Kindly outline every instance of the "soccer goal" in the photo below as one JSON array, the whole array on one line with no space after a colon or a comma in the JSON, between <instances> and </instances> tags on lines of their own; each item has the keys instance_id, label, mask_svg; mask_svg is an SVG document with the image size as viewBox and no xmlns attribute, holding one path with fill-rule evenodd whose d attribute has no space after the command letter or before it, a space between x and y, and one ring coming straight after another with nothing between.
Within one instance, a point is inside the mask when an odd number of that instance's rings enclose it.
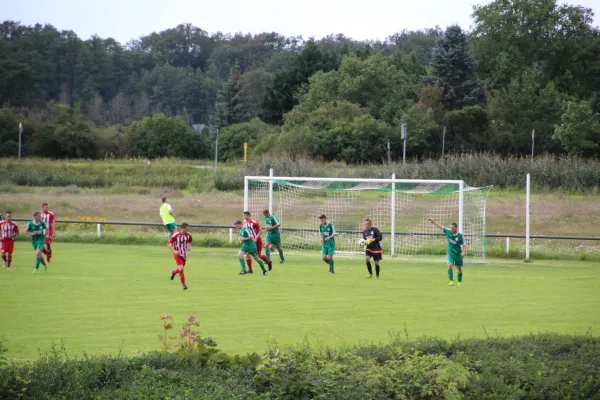
<instances>
[{"instance_id":1,"label":"soccer goal","mask_svg":"<svg viewBox=\"0 0 600 400\"><path fill-rule=\"evenodd\" d=\"M491 186L477 188L468 186L461 180L428 180L396 179L394 174L390 179L371 179L296 177L275 177L272 170L270 176L246 176L244 187L244 206L257 220L261 221L263 209L267 209L279 219L282 227L282 245L288 250L320 250L320 240L318 232L319 216L324 213L333 223L338 233L336 240L336 253L351 254L365 254L358 243L365 218L370 218L383 234L382 246L387 255L408 258L420 255L440 254L445 248L445 239L440 231L428 221L428 216L448 227L455 221L463 234L468 248L466 262L485 262L486 201Z\"/></svg>"}]
</instances>

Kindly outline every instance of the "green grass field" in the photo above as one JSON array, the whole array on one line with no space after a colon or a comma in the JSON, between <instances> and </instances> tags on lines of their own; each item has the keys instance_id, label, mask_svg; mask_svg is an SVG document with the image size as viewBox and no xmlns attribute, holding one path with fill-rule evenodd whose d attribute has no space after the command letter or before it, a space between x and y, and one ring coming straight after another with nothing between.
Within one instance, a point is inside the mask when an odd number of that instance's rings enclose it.
<instances>
[{"instance_id":1,"label":"green grass field","mask_svg":"<svg viewBox=\"0 0 600 400\"><path fill-rule=\"evenodd\" d=\"M395 259L382 261L382 280L367 280L365 266L360 258L338 257L336 264L336 274L332 277L317 253L289 254L287 264L276 264L272 273L265 277L259 274L239 276L235 250L193 249L185 272L189 288L185 293L177 280L169 281L173 260L165 246L115 246L95 244L56 244L49 272L32 275L33 251L28 243L18 242L12 272L0 271L0 334L9 350L8 357L32 359L62 340L71 357L83 352L113 354L160 349L158 335L161 331L160 313L173 314L177 326L192 313L199 319L202 336L212 336L223 350L232 353L263 352L273 340L284 346L308 339L315 346L385 341L393 331L413 338L424 335L448 338L521 335L532 332L583 333L600 333L600 263L536 261L528 264L516 261L492 260L486 265L465 266L463 287L448 287L444 263L440 257L409 262Z\"/></svg>"}]
</instances>

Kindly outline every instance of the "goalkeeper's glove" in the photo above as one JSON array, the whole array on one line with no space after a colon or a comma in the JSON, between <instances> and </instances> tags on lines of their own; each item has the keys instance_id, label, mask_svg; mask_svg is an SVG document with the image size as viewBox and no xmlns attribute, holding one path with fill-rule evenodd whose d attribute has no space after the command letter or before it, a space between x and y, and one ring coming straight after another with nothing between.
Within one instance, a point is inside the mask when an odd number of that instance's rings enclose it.
<instances>
[{"instance_id":1,"label":"goalkeeper's glove","mask_svg":"<svg viewBox=\"0 0 600 400\"><path fill-rule=\"evenodd\" d=\"M368 239L364 242L368 245L374 242L376 240L372 239Z\"/></svg>"}]
</instances>

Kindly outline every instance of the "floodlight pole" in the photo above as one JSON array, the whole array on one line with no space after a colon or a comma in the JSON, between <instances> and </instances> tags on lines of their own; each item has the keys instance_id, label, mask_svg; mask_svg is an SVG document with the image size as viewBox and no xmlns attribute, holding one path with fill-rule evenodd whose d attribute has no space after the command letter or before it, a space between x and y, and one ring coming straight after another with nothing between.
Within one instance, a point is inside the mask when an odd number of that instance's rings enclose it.
<instances>
[{"instance_id":1,"label":"floodlight pole","mask_svg":"<svg viewBox=\"0 0 600 400\"><path fill-rule=\"evenodd\" d=\"M23 124L21 123L19 123L19 140L18 155L18 159L21 160L22 158L22 142Z\"/></svg>"},{"instance_id":2,"label":"floodlight pole","mask_svg":"<svg viewBox=\"0 0 600 400\"><path fill-rule=\"evenodd\" d=\"M216 137L215 154L215 172L216 172L218 165L218 153L219 135L219 129L217 129L216 132Z\"/></svg>"},{"instance_id":3,"label":"floodlight pole","mask_svg":"<svg viewBox=\"0 0 600 400\"><path fill-rule=\"evenodd\" d=\"M446 127L445 125L443 128L442 149L442 162L444 161L445 145Z\"/></svg>"},{"instance_id":4,"label":"floodlight pole","mask_svg":"<svg viewBox=\"0 0 600 400\"><path fill-rule=\"evenodd\" d=\"M403 165L405 164L406 154L406 147L407 135L407 131L406 124L402 124L401 129L401 137L403 141Z\"/></svg>"},{"instance_id":5,"label":"floodlight pole","mask_svg":"<svg viewBox=\"0 0 600 400\"><path fill-rule=\"evenodd\" d=\"M532 162L534 159L534 145L535 129L533 129L532 132L532 139L531 156Z\"/></svg>"},{"instance_id":6,"label":"floodlight pole","mask_svg":"<svg viewBox=\"0 0 600 400\"><path fill-rule=\"evenodd\" d=\"M387 150L388 164L391 164L391 153L390 142L388 142L387 145Z\"/></svg>"}]
</instances>

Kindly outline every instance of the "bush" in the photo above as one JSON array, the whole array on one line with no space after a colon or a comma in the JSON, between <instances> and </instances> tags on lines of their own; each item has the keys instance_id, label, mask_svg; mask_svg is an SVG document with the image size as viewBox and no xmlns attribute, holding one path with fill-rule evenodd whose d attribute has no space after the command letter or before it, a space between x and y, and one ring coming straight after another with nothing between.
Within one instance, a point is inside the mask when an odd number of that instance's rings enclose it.
<instances>
[{"instance_id":1,"label":"bush","mask_svg":"<svg viewBox=\"0 0 600 400\"><path fill-rule=\"evenodd\" d=\"M275 347L262 356L255 354L230 357L216 350L210 338L196 340L198 345L183 351L150 353L131 358L126 357L86 356L81 359L67 358L65 350L59 348L31 363L13 362L0 369L0 398L125 399L153 398L242 399L474 399L482 400L523 399L600 399L600 339L589 336L572 336L548 334L538 334L525 337L447 340L431 338L424 338L408 341L395 334L387 344L314 349L308 343L283 351ZM193 328L195 320L189 319L187 324Z\"/></svg>"}]
</instances>

